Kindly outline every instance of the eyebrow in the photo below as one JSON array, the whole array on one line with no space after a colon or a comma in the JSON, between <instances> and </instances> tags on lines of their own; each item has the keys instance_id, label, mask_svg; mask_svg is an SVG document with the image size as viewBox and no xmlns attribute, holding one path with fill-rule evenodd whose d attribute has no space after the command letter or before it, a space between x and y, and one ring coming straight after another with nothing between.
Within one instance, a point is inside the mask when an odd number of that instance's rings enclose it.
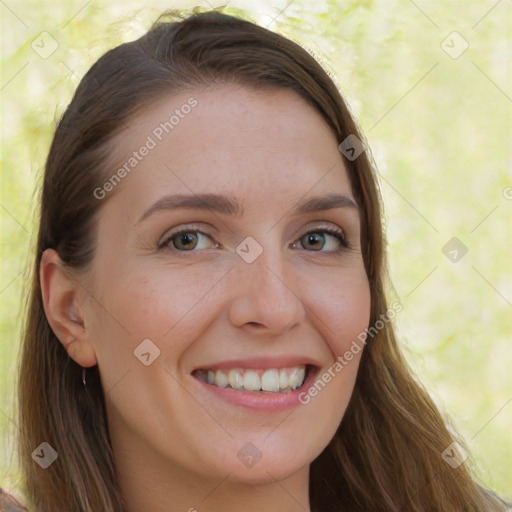
<instances>
[{"instance_id":1,"label":"eyebrow","mask_svg":"<svg viewBox=\"0 0 512 512\"><path fill-rule=\"evenodd\" d=\"M139 224L156 212L164 210L172 210L181 208L190 209L202 209L209 210L228 215L243 216L243 206L236 199L223 195L208 193L201 194L181 195L169 195L162 198L154 204L141 216L137 222ZM336 193L330 193L325 195L312 197L298 203L293 211L296 214L301 214L337 208L358 208L354 200L345 195Z\"/></svg>"}]
</instances>

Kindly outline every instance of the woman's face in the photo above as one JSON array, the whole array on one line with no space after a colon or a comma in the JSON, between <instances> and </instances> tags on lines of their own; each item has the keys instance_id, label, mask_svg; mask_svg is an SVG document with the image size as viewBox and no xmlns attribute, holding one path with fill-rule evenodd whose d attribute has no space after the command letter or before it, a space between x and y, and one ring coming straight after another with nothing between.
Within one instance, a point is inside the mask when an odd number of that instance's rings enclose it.
<instances>
[{"instance_id":1,"label":"woman's face","mask_svg":"<svg viewBox=\"0 0 512 512\"><path fill-rule=\"evenodd\" d=\"M117 461L137 459L141 465L152 463L179 473L218 479L226 476L253 483L283 478L309 466L333 437L352 395L361 352L336 372L333 365L369 323L370 295L360 247L360 218L336 139L320 115L293 92L284 89L260 91L234 86L220 86L206 91L193 91L165 97L139 113L117 139L115 146L116 163L109 171L110 184L95 193L103 203L99 215L97 250L87 285L95 299L87 304L85 323L94 347L105 393L109 425ZM312 384L330 369L331 378L315 396L305 395ZM294 391L289 388L301 385L304 367L307 381ZM326 230L341 233L341 240Z\"/></svg>"}]
</instances>

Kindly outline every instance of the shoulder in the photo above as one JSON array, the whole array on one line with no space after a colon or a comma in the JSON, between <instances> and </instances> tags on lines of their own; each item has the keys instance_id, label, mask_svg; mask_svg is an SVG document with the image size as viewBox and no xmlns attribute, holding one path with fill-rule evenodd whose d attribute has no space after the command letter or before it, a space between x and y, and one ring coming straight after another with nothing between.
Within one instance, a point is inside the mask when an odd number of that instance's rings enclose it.
<instances>
[{"instance_id":1,"label":"shoulder","mask_svg":"<svg viewBox=\"0 0 512 512\"><path fill-rule=\"evenodd\" d=\"M8 491L4 489L0 488L0 512L28 512L28 509L19 502L17 498L15 498L13 494Z\"/></svg>"}]
</instances>

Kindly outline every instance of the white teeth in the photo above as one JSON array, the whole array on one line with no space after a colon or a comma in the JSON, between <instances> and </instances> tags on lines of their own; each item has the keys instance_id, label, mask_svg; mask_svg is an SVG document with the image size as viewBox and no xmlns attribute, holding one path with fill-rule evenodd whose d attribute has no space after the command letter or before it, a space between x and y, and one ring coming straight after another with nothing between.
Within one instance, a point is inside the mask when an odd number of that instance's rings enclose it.
<instances>
[{"instance_id":1,"label":"white teeth","mask_svg":"<svg viewBox=\"0 0 512 512\"><path fill-rule=\"evenodd\" d=\"M249 370L244 373L243 379L244 381L243 386L245 390L252 391L257 391L261 390L261 380L257 373L251 370Z\"/></svg>"},{"instance_id":2,"label":"white teeth","mask_svg":"<svg viewBox=\"0 0 512 512\"><path fill-rule=\"evenodd\" d=\"M231 369L229 372L228 381L229 379L229 384L233 389L237 389L239 390L243 388L243 385L244 379L241 374L239 370Z\"/></svg>"},{"instance_id":3,"label":"white teeth","mask_svg":"<svg viewBox=\"0 0 512 512\"><path fill-rule=\"evenodd\" d=\"M217 370L215 374L216 378L215 382L218 387L227 387L228 383L228 379L225 373L221 370Z\"/></svg>"},{"instance_id":4,"label":"white teeth","mask_svg":"<svg viewBox=\"0 0 512 512\"><path fill-rule=\"evenodd\" d=\"M262 376L261 381L261 388L262 390L275 392L279 391L279 372L275 369L271 369L265 371Z\"/></svg>"},{"instance_id":5,"label":"white teeth","mask_svg":"<svg viewBox=\"0 0 512 512\"><path fill-rule=\"evenodd\" d=\"M281 389L285 389L289 386L289 382L288 375L285 369L281 369L279 372L279 386Z\"/></svg>"},{"instance_id":6,"label":"white teeth","mask_svg":"<svg viewBox=\"0 0 512 512\"><path fill-rule=\"evenodd\" d=\"M219 370L199 370L196 375L203 380L218 387L224 388L229 387L237 390L256 391L277 392L290 391L299 388L305 380L306 366L300 366L277 369L274 368L265 370L241 369Z\"/></svg>"},{"instance_id":7,"label":"white teeth","mask_svg":"<svg viewBox=\"0 0 512 512\"><path fill-rule=\"evenodd\" d=\"M302 383L304 379L305 373L305 372L304 368L299 369L295 368L292 372L289 377L289 386L293 389L297 389Z\"/></svg>"}]
</instances>

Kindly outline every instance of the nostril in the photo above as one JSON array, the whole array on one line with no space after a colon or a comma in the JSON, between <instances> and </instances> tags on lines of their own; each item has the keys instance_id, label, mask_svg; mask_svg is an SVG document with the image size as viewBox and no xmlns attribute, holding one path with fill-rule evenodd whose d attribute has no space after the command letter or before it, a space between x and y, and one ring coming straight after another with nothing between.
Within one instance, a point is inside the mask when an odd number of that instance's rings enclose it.
<instances>
[{"instance_id":1,"label":"nostril","mask_svg":"<svg viewBox=\"0 0 512 512\"><path fill-rule=\"evenodd\" d=\"M263 327L260 323L256 322L247 322L247 324L252 326L256 328L261 328Z\"/></svg>"}]
</instances>

